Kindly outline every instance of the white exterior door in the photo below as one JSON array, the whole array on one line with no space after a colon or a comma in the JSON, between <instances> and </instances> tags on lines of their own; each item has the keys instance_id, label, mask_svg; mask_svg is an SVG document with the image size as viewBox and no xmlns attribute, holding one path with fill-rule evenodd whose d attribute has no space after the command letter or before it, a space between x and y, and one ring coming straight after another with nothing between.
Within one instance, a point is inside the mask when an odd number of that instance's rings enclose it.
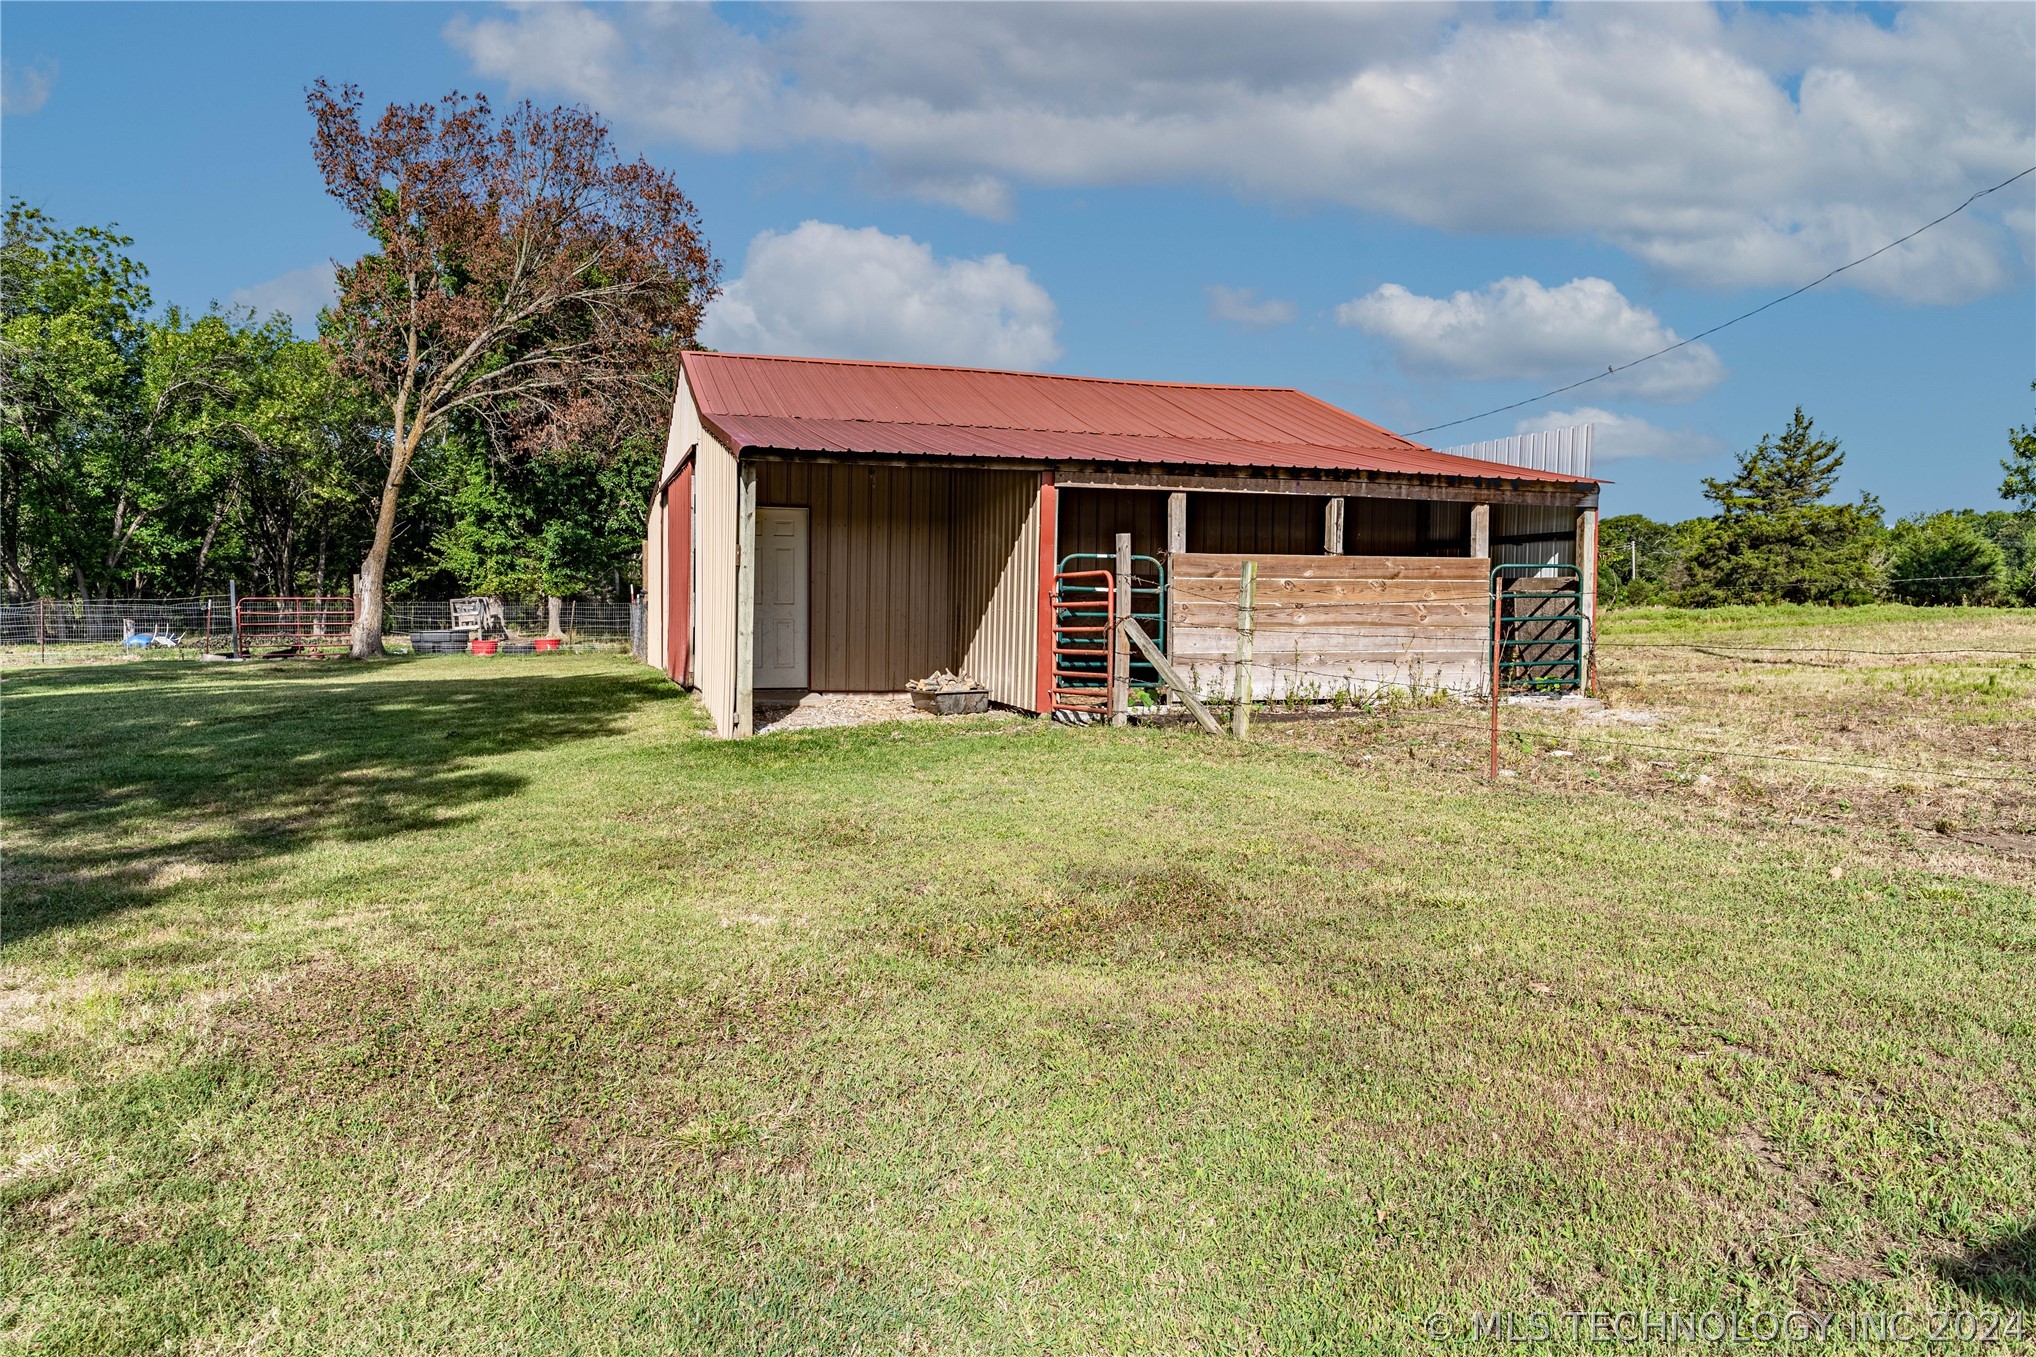
<instances>
[{"instance_id":1,"label":"white exterior door","mask_svg":"<svg viewBox=\"0 0 2036 1357\"><path fill-rule=\"evenodd\" d=\"M759 506L756 511L757 574L755 584L755 688L806 688L809 683L809 511L805 508Z\"/></svg>"}]
</instances>

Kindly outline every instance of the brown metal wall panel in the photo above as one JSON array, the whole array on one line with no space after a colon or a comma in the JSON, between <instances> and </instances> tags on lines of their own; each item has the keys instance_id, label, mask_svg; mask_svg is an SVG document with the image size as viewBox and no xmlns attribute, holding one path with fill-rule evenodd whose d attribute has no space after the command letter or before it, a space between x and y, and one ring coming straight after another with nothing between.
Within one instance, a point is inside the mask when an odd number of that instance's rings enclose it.
<instances>
[{"instance_id":1,"label":"brown metal wall panel","mask_svg":"<svg viewBox=\"0 0 2036 1357\"><path fill-rule=\"evenodd\" d=\"M807 507L810 511L810 682L816 691L898 691L912 678L957 664L953 572L949 554L952 484L956 473L940 467L918 468L759 460L758 505Z\"/></svg>"},{"instance_id":2,"label":"brown metal wall panel","mask_svg":"<svg viewBox=\"0 0 2036 1357\"><path fill-rule=\"evenodd\" d=\"M1162 558L1165 553L1165 492L1146 490L1069 489L1059 494L1057 561L1078 553L1093 553L1114 558L1116 533L1131 533L1133 553ZM1083 568L1100 568L1101 562L1087 562Z\"/></svg>"},{"instance_id":3,"label":"brown metal wall panel","mask_svg":"<svg viewBox=\"0 0 2036 1357\"><path fill-rule=\"evenodd\" d=\"M1312 496L1205 493L1190 493L1187 504L1187 539L1190 552L1261 552L1291 554L1321 553L1323 545L1324 499Z\"/></svg>"}]
</instances>

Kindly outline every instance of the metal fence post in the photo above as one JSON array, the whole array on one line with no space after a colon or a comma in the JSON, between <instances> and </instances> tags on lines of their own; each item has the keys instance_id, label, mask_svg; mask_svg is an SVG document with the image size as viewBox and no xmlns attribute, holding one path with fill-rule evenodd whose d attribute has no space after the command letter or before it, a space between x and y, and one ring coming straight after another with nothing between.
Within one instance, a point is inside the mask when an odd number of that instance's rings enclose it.
<instances>
[{"instance_id":1,"label":"metal fence post","mask_svg":"<svg viewBox=\"0 0 2036 1357\"><path fill-rule=\"evenodd\" d=\"M240 622L238 604L237 581L230 580L228 599L229 604L232 648L232 654L238 659L241 654Z\"/></svg>"},{"instance_id":2,"label":"metal fence post","mask_svg":"<svg viewBox=\"0 0 2036 1357\"><path fill-rule=\"evenodd\" d=\"M1256 562L1249 560L1242 563L1239 586L1238 621L1238 639L1233 671L1232 735L1240 741L1248 740L1252 697L1253 620Z\"/></svg>"}]
</instances>

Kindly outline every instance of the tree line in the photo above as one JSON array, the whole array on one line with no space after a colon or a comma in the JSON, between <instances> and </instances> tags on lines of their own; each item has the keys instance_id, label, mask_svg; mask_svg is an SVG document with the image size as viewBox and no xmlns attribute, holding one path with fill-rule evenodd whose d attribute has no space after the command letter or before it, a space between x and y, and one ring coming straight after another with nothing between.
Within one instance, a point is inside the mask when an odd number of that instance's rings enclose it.
<instances>
[{"instance_id":1,"label":"tree line","mask_svg":"<svg viewBox=\"0 0 2036 1357\"><path fill-rule=\"evenodd\" d=\"M19 200L8 205L0 254L0 576L9 595L158 596L220 592L231 579L253 594L353 594L355 655L378 654L384 597L486 593L525 598L625 591L637 579L645 509L658 475L678 362L719 279L694 207L665 170L617 156L604 123L583 108L519 105L498 116L484 97L452 94L434 104L392 104L370 121L358 90L317 81L307 92L314 158L329 190L373 245L336 272L337 300L319 315L317 340L298 339L290 319L214 305L202 313L155 307L131 239L111 227L68 225Z\"/></svg>"},{"instance_id":2,"label":"tree line","mask_svg":"<svg viewBox=\"0 0 2036 1357\"><path fill-rule=\"evenodd\" d=\"M2036 606L2036 424L2010 429L2000 494L2017 509L1989 511L1962 509L1919 514L1888 523L1875 496L1863 494L1853 502L1831 502L1844 455L1838 441L1819 433L1799 406L1785 429L1739 455L1733 476L1704 480L1704 495L1717 507L1714 514L1666 524L1635 513L1606 517L1599 526L1599 597L1604 603L1703 606L1779 603L1860 604L1883 600L1927 605L1950 604Z\"/></svg>"},{"instance_id":3,"label":"tree line","mask_svg":"<svg viewBox=\"0 0 2036 1357\"><path fill-rule=\"evenodd\" d=\"M131 239L111 227L67 225L20 201L9 203L0 253L0 578L8 595L157 596L221 592L230 579L257 594L354 594L354 654L379 653L383 598L485 593L524 598L624 591L637 579L644 510L658 473L680 350L689 347L720 276L694 207L665 170L617 156L606 125L584 108L518 105L498 116L483 96L449 95L435 103L392 104L370 121L357 88L317 81L306 91L314 159L329 192L373 244L336 273L337 300L319 316L317 340L298 339L289 318L221 307L156 310ZM1887 523L1875 498L1831 502L1844 453L1799 408L1787 428L1739 456L1736 474L1704 483L1715 514L1674 524L1621 514L1600 525L1600 596L1612 603L2036 602L2036 426L2011 430L2002 493L2020 512L1953 511Z\"/></svg>"},{"instance_id":4,"label":"tree line","mask_svg":"<svg viewBox=\"0 0 2036 1357\"><path fill-rule=\"evenodd\" d=\"M131 240L110 228L66 226L17 201L8 207L0 266L4 303L4 395L0 397L0 567L9 596L146 597L223 593L230 579L253 595L346 594L371 541L388 457L387 415L366 389L341 375L323 341L298 339L290 317L217 307L195 314L173 306L156 313ZM626 437L605 448L570 447L539 457L502 444L479 419L451 421L417 451L401 531L392 536L389 583L394 597L624 595L636 576L645 506L658 473L663 443L655 436Z\"/></svg>"}]
</instances>

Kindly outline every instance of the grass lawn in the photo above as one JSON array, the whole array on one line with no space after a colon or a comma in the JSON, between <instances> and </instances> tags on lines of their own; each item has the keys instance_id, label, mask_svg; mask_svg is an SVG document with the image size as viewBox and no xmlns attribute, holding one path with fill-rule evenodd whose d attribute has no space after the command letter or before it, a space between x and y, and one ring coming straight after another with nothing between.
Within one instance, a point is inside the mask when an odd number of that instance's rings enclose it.
<instances>
[{"instance_id":1,"label":"grass lawn","mask_svg":"<svg viewBox=\"0 0 2036 1357\"><path fill-rule=\"evenodd\" d=\"M607 655L232 666L161 662L7 672L4 682L5 933L0 972L0 1347L41 1352L1395 1352L1428 1347L1422 1317L1484 1310L2036 1309L2036 614L1871 609L1854 614L1614 614L1601 665L1611 713L1507 711L1508 780L1487 784L1475 709L1270 725L1247 747L1179 728L1116 732L989 717L712 741L694 704L652 672ZM1985 646L2019 655L1841 656L1836 650ZM1834 646L1781 665L1741 646Z\"/></svg>"}]
</instances>

